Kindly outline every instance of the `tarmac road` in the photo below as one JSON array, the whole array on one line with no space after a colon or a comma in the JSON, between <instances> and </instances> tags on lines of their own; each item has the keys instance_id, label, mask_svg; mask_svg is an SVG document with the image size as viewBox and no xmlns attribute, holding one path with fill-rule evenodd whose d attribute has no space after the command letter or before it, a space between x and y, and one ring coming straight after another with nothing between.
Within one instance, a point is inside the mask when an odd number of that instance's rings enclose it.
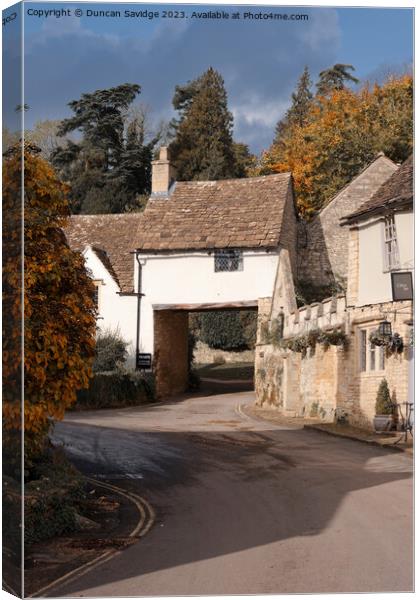
<instances>
[{"instance_id":1,"label":"tarmac road","mask_svg":"<svg viewBox=\"0 0 420 600\"><path fill-rule=\"evenodd\" d=\"M239 406L255 401L253 391L202 397L184 397L174 402L143 408L74 413L56 427L55 439L64 442L71 458L85 473L111 482L142 495L152 504L157 514L155 525L142 540L108 562L55 591L50 596L126 596L354 592L413 591L413 548L412 459L405 454L311 431L283 427L246 417Z\"/></svg>"}]
</instances>

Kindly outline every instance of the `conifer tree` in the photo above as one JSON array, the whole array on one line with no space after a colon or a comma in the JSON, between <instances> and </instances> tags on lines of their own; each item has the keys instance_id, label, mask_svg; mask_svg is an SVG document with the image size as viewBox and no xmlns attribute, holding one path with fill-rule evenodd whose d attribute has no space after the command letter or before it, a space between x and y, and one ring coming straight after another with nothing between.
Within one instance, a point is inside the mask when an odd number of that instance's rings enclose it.
<instances>
[{"instance_id":1,"label":"conifer tree","mask_svg":"<svg viewBox=\"0 0 420 600\"><path fill-rule=\"evenodd\" d=\"M82 138L76 143L69 140L66 146L56 148L50 157L60 176L71 185L70 197L72 213L105 213L126 211L136 206L137 196L150 192L151 170L151 162L154 148L160 136L160 132L151 139L145 140L144 119L134 118L130 119L128 110L140 91L140 85L127 83L113 88L82 94L81 98L68 103L75 115L62 121L58 129L58 136L78 131Z\"/></svg>"},{"instance_id":2,"label":"conifer tree","mask_svg":"<svg viewBox=\"0 0 420 600\"><path fill-rule=\"evenodd\" d=\"M214 180L235 177L235 159L232 135L233 118L227 107L227 96L222 76L211 67L197 79L184 86L177 86L173 100L174 107L180 114L179 120L173 123L175 131L175 138L171 145L172 156L177 170L177 179L182 180Z\"/></svg>"},{"instance_id":3,"label":"conifer tree","mask_svg":"<svg viewBox=\"0 0 420 600\"><path fill-rule=\"evenodd\" d=\"M354 66L349 64L341 64L339 63L319 73L319 80L316 87L319 95L324 96L334 91L344 89L347 82L359 83L359 80L350 73L348 72L355 70Z\"/></svg>"}]
</instances>

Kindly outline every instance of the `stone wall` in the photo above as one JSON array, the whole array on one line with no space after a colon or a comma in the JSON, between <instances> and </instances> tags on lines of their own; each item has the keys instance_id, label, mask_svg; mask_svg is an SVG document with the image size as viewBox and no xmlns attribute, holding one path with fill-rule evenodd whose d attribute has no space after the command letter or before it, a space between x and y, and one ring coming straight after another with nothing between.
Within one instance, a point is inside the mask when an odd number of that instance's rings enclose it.
<instances>
[{"instance_id":1,"label":"stone wall","mask_svg":"<svg viewBox=\"0 0 420 600\"><path fill-rule=\"evenodd\" d=\"M194 349L194 363L198 364L227 363L233 363L254 362L255 354L255 350L248 350L236 352L220 350L211 348L202 341L198 341Z\"/></svg>"},{"instance_id":2,"label":"stone wall","mask_svg":"<svg viewBox=\"0 0 420 600\"><path fill-rule=\"evenodd\" d=\"M316 329L327 331L340 328L346 335L347 343L346 347L330 345L326 350L319 342L312 348L308 348L305 354L282 348L279 339L273 343L265 343L267 335L260 330L256 351L255 376L257 404L279 410L285 415L314 416L329 421L333 421L337 410L346 414L349 422L354 425L370 429L375 411L376 394L381 380L385 377L396 401L400 403L409 400L409 361L412 357L411 336L412 302L393 302L363 307L346 307L344 296L305 307L284 316L284 339L292 339ZM392 354L384 357L384 369L361 370L361 356L360 335L361 330L369 331L378 327L379 323L386 319L391 322L393 332L399 333L404 341L404 351L400 354ZM375 366L379 365L380 348L374 346ZM270 328L270 321L260 322L261 329ZM275 331L271 320L271 332Z\"/></svg>"},{"instance_id":3,"label":"stone wall","mask_svg":"<svg viewBox=\"0 0 420 600\"><path fill-rule=\"evenodd\" d=\"M317 285L324 285L336 282L346 284L348 261L348 227L340 227L340 219L345 216L355 211L373 195L377 190L397 169L397 165L381 154L377 158L335 196L309 223L300 225L299 236L298 279Z\"/></svg>"}]
</instances>

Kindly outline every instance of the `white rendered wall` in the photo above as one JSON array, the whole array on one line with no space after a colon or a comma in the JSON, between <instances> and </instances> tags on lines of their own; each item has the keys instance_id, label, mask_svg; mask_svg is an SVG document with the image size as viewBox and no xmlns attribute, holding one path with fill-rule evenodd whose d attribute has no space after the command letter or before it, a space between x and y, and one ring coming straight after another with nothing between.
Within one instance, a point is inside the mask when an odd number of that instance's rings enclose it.
<instances>
[{"instance_id":1,"label":"white rendered wall","mask_svg":"<svg viewBox=\"0 0 420 600\"><path fill-rule=\"evenodd\" d=\"M153 307L157 305L241 302L257 302L258 298L272 296L279 255L279 251L272 252L260 251L243 251L243 270L231 272L214 272L214 254L209 256L206 251L161 255L139 255L142 265L142 291L145 295L141 302L141 321L140 334L141 351L153 353ZM137 264L136 266L135 280L137 283Z\"/></svg>"},{"instance_id":2,"label":"white rendered wall","mask_svg":"<svg viewBox=\"0 0 420 600\"><path fill-rule=\"evenodd\" d=\"M84 253L87 268L89 269L92 279L102 281L98 291L99 297L99 317L97 321L98 328L102 331L108 330L119 331L123 339L129 343L128 350L128 364L131 368L135 363L136 326L137 304L137 298L134 296L119 296L119 288L117 284L94 252L88 247Z\"/></svg>"},{"instance_id":3,"label":"white rendered wall","mask_svg":"<svg viewBox=\"0 0 420 600\"><path fill-rule=\"evenodd\" d=\"M384 271L384 244L383 221L379 218L374 218L366 223L362 223L359 227L359 279L358 306L391 301L392 297L391 277L390 272ZM414 223L413 212L395 213L395 221L399 251L401 271L412 271L414 264Z\"/></svg>"}]
</instances>

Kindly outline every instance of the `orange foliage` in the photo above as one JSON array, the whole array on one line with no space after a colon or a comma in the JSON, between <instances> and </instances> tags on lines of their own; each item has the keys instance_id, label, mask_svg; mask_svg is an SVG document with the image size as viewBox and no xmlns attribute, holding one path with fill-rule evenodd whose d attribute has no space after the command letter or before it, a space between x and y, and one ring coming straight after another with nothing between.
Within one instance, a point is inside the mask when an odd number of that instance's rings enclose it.
<instances>
[{"instance_id":1,"label":"orange foliage","mask_svg":"<svg viewBox=\"0 0 420 600\"><path fill-rule=\"evenodd\" d=\"M24 224L22 233L22 215L21 184L22 164L20 148L16 148L5 158L3 174L3 246L4 258L3 281L4 296L3 313L3 375L4 379L3 416L6 439L18 441L22 426L21 404L22 376L22 312L24 317L24 405L23 422L25 437L25 455L29 458L41 449L52 419L63 419L65 409L76 400L76 390L88 386L95 345L95 308L93 298L94 287L85 270L83 257L69 248L63 231L69 211L66 195L68 191L66 186L58 180L52 168L27 146L24 152ZM24 259L23 280L21 255L23 233ZM22 280L24 285L23 306L21 296Z\"/></svg>"},{"instance_id":2,"label":"orange foliage","mask_svg":"<svg viewBox=\"0 0 420 600\"><path fill-rule=\"evenodd\" d=\"M306 122L303 126L292 124L286 131L279 144L275 144L262 156L260 173L289 172L293 173L298 208L303 216L309 216L322 207L346 184L354 177L381 151L397 162L405 160L412 151L412 110L413 84L412 77L406 75L398 78L390 78L384 85L366 86L356 93L348 89L336 90L325 96L317 96L314 100Z\"/></svg>"}]
</instances>

